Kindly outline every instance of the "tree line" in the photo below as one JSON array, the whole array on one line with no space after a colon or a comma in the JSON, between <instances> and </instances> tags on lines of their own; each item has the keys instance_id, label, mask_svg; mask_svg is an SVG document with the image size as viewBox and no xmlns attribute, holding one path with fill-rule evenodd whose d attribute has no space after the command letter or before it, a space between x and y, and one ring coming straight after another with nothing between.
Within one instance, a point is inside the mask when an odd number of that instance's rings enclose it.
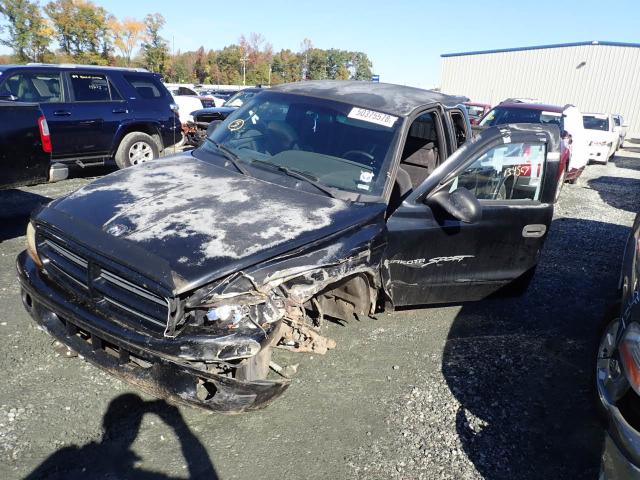
<instances>
[{"instance_id":1,"label":"tree line","mask_svg":"<svg viewBox=\"0 0 640 480\"><path fill-rule=\"evenodd\" d=\"M35 0L0 0L0 16L5 22L0 27L0 44L11 48L12 55L0 56L0 63L17 62L73 63L103 65L143 67L160 74L169 82L224 84L275 84L310 79L345 79L370 80L372 72L372 64L366 53L334 49L315 48L311 40L304 39L297 50L283 49L275 53L272 46L261 34L242 35L237 42L218 50L201 48L195 51L172 52L167 41L160 33L167 20L159 13L150 13L142 19L126 18L119 20L105 9L88 0L52 0L42 6Z\"/></svg>"}]
</instances>

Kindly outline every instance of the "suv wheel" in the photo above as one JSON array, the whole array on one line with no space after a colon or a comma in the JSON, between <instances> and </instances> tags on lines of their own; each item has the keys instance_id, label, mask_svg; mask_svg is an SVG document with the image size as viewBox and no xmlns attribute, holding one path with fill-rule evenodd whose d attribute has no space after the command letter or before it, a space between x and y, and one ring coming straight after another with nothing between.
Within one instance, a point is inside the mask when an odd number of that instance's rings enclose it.
<instances>
[{"instance_id":1,"label":"suv wheel","mask_svg":"<svg viewBox=\"0 0 640 480\"><path fill-rule=\"evenodd\" d=\"M115 161L120 169L143 163L155 159L159 157L159 150L156 142L152 137L145 133L139 132L132 132L124 136L115 155Z\"/></svg>"}]
</instances>

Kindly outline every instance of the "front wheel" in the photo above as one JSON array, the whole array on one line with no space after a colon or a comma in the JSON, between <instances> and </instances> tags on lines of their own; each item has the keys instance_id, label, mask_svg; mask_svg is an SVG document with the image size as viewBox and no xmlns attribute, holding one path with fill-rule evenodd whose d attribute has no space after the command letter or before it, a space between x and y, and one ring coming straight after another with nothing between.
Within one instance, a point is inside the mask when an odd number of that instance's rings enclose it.
<instances>
[{"instance_id":1,"label":"front wheel","mask_svg":"<svg viewBox=\"0 0 640 480\"><path fill-rule=\"evenodd\" d=\"M144 163L159 157L159 151L157 143L152 137L145 133L141 132L131 132L124 137L120 143L115 156L115 162L120 169Z\"/></svg>"},{"instance_id":2,"label":"front wheel","mask_svg":"<svg viewBox=\"0 0 640 480\"><path fill-rule=\"evenodd\" d=\"M618 344L622 326L619 316L619 306L617 305L606 314L606 321L600 335L597 350L595 374L595 383L597 395L602 399L609 403L613 404L623 396L630 387L622 369L618 352ZM600 409L602 404L599 402Z\"/></svg>"}]
</instances>

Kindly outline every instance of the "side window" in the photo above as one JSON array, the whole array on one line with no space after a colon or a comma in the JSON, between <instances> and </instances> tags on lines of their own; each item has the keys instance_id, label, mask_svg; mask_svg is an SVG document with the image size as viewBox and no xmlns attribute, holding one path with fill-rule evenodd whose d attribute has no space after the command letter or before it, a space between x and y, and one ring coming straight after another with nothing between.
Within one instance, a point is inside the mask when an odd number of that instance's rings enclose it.
<instances>
[{"instance_id":1,"label":"side window","mask_svg":"<svg viewBox=\"0 0 640 480\"><path fill-rule=\"evenodd\" d=\"M112 100L123 100L122 96L110 80L109 81L109 88Z\"/></svg>"},{"instance_id":2,"label":"side window","mask_svg":"<svg viewBox=\"0 0 640 480\"><path fill-rule=\"evenodd\" d=\"M467 138L466 122L462 113L456 111L452 111L450 115L451 115L452 124L454 132L455 144L452 146L456 149L466 142Z\"/></svg>"},{"instance_id":3,"label":"side window","mask_svg":"<svg viewBox=\"0 0 640 480\"><path fill-rule=\"evenodd\" d=\"M138 97L144 99L150 99L159 98L164 96L163 88L161 88L153 77L141 75L124 75L125 80L134 88Z\"/></svg>"},{"instance_id":4,"label":"side window","mask_svg":"<svg viewBox=\"0 0 640 480\"><path fill-rule=\"evenodd\" d=\"M1 89L3 93L13 95L17 97L19 101L30 102L45 103L62 102L62 97L61 78L60 73L23 72L11 75L4 83Z\"/></svg>"},{"instance_id":5,"label":"side window","mask_svg":"<svg viewBox=\"0 0 640 480\"><path fill-rule=\"evenodd\" d=\"M75 101L81 102L111 101L108 83L106 76L102 74L86 73L70 73L71 86Z\"/></svg>"},{"instance_id":6,"label":"side window","mask_svg":"<svg viewBox=\"0 0 640 480\"><path fill-rule=\"evenodd\" d=\"M541 143L511 143L494 146L482 155L453 180L451 191L463 187L471 191L478 199L487 200L538 200L540 195L541 182L544 172L546 153L546 145Z\"/></svg>"}]
</instances>

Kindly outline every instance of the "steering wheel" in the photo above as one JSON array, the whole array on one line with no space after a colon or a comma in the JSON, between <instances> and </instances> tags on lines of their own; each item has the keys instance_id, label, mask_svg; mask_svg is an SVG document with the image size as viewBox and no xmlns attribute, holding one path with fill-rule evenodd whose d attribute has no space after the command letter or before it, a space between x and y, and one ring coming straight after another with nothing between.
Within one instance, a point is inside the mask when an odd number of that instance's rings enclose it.
<instances>
[{"instance_id":1,"label":"steering wheel","mask_svg":"<svg viewBox=\"0 0 640 480\"><path fill-rule=\"evenodd\" d=\"M363 157L371 162L375 161L375 157L369 153L365 151L361 150L351 150L346 152L341 155L344 158L349 159L351 158L347 158L351 156L359 157ZM351 159L354 160L358 160L356 159Z\"/></svg>"}]
</instances>

